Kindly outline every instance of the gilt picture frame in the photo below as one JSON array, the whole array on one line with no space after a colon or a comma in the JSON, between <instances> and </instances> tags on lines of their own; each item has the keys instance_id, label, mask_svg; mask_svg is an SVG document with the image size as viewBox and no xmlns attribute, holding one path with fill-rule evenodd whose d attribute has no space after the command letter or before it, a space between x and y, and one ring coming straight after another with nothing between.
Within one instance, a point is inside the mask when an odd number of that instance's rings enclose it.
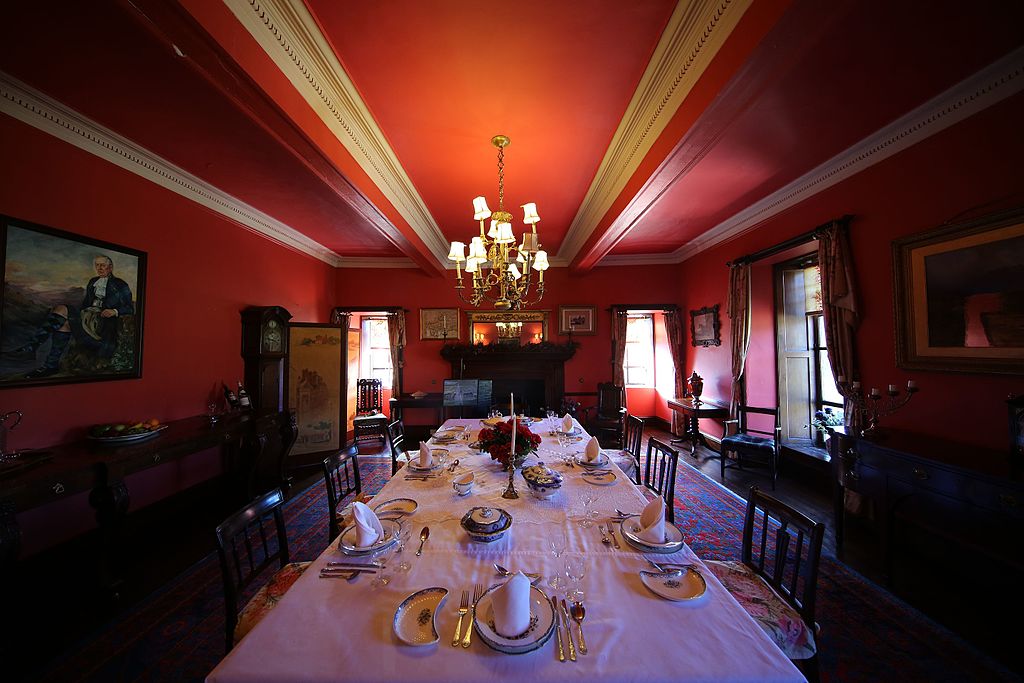
<instances>
[{"instance_id":1,"label":"gilt picture frame","mask_svg":"<svg viewBox=\"0 0 1024 683\"><path fill-rule=\"evenodd\" d=\"M0 296L0 388L130 379L142 377L142 350L147 252L6 216L0 216L0 259L3 265L3 287Z\"/></svg>"},{"instance_id":2,"label":"gilt picture frame","mask_svg":"<svg viewBox=\"0 0 1024 683\"><path fill-rule=\"evenodd\" d=\"M596 306L580 305L559 305L558 334L563 335L589 336L597 334L597 325Z\"/></svg>"},{"instance_id":3,"label":"gilt picture frame","mask_svg":"<svg viewBox=\"0 0 1024 683\"><path fill-rule=\"evenodd\" d=\"M447 340L458 341L460 337L460 316L458 308L420 308L419 312L420 328L420 340Z\"/></svg>"},{"instance_id":4,"label":"gilt picture frame","mask_svg":"<svg viewBox=\"0 0 1024 683\"><path fill-rule=\"evenodd\" d=\"M717 346L721 345L719 310L719 304L712 306L690 311L691 325L691 344L695 347L699 346L704 347Z\"/></svg>"},{"instance_id":5,"label":"gilt picture frame","mask_svg":"<svg viewBox=\"0 0 1024 683\"><path fill-rule=\"evenodd\" d=\"M1024 374L1024 282L1020 275L1024 270L1024 208L950 225L895 240L892 245L897 367L907 369L979 373Z\"/></svg>"},{"instance_id":6,"label":"gilt picture frame","mask_svg":"<svg viewBox=\"0 0 1024 683\"><path fill-rule=\"evenodd\" d=\"M295 413L298 435L289 456L337 452L345 443L346 435L344 374L347 357L346 331L339 325L291 322L288 326L289 340L288 371L288 404Z\"/></svg>"}]
</instances>

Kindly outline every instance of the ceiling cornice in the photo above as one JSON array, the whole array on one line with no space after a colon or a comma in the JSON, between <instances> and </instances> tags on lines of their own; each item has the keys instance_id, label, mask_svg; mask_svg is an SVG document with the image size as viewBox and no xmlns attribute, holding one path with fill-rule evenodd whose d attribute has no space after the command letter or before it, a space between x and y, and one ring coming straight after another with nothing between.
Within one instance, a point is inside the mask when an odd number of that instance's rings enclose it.
<instances>
[{"instance_id":1,"label":"ceiling cornice","mask_svg":"<svg viewBox=\"0 0 1024 683\"><path fill-rule=\"evenodd\" d=\"M317 24L301 0L224 0L225 4L268 55L328 128L423 242L440 265L447 263L448 244L433 218Z\"/></svg>"},{"instance_id":2,"label":"ceiling cornice","mask_svg":"<svg viewBox=\"0 0 1024 683\"><path fill-rule=\"evenodd\" d=\"M417 268L421 267L411 259L404 257L341 257L338 266L344 268L369 268L380 269L403 268Z\"/></svg>"},{"instance_id":3,"label":"ceiling cornice","mask_svg":"<svg viewBox=\"0 0 1024 683\"><path fill-rule=\"evenodd\" d=\"M31 126L116 165L217 213L288 248L307 254L336 267L341 267L343 260L338 254L271 216L232 196L45 95L5 73L0 71L0 111Z\"/></svg>"},{"instance_id":4,"label":"ceiling cornice","mask_svg":"<svg viewBox=\"0 0 1024 683\"><path fill-rule=\"evenodd\" d=\"M608 256L599 265L628 265L654 263L680 263L704 251L753 229L783 211L1003 100L1024 90L1024 48L1019 48L930 100L773 193L719 224L671 253Z\"/></svg>"},{"instance_id":5,"label":"ceiling cornice","mask_svg":"<svg viewBox=\"0 0 1024 683\"><path fill-rule=\"evenodd\" d=\"M644 158L738 23L753 0L679 0L606 152L597 172L558 252L558 257L568 263L574 259L621 192Z\"/></svg>"}]
</instances>

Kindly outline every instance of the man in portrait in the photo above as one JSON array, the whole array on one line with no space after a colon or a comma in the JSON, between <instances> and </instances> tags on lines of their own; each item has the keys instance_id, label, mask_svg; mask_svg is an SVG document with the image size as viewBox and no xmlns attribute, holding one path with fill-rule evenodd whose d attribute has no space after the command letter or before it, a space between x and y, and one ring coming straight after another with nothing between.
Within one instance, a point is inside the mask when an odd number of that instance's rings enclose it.
<instances>
[{"instance_id":1,"label":"man in portrait","mask_svg":"<svg viewBox=\"0 0 1024 683\"><path fill-rule=\"evenodd\" d=\"M133 296L129 284L114 275L114 264L111 258L103 253L92 258L96 276L89 279L81 305L61 304L53 306L45 318L26 343L8 353L12 355L33 355L46 340L52 338L52 343L43 363L25 375L27 379L47 377L60 371L60 362L72 338L80 352L97 359L109 359L115 354L118 341L118 317L134 314Z\"/></svg>"}]
</instances>

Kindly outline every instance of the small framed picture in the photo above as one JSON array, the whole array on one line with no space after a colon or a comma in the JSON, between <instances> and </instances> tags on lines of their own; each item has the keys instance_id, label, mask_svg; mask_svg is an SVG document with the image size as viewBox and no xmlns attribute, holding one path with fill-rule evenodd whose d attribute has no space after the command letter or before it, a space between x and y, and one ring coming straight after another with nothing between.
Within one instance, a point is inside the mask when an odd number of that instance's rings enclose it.
<instances>
[{"instance_id":1,"label":"small framed picture","mask_svg":"<svg viewBox=\"0 0 1024 683\"><path fill-rule=\"evenodd\" d=\"M596 335L596 307L581 305L564 305L559 307L558 335Z\"/></svg>"},{"instance_id":2,"label":"small framed picture","mask_svg":"<svg viewBox=\"0 0 1024 683\"><path fill-rule=\"evenodd\" d=\"M446 340L450 339L456 341L460 339L459 308L420 308L420 340Z\"/></svg>"},{"instance_id":3,"label":"small framed picture","mask_svg":"<svg viewBox=\"0 0 1024 683\"><path fill-rule=\"evenodd\" d=\"M717 346L721 344L720 334L719 305L711 307L704 307L700 309L690 311L691 321L691 342L693 346Z\"/></svg>"}]
</instances>

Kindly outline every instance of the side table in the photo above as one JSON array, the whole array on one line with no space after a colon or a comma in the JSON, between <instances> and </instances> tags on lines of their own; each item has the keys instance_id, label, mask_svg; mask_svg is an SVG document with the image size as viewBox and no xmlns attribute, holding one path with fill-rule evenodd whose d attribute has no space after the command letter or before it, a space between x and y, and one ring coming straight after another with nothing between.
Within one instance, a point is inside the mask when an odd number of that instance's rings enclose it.
<instances>
[{"instance_id":1,"label":"side table","mask_svg":"<svg viewBox=\"0 0 1024 683\"><path fill-rule=\"evenodd\" d=\"M709 445L699 430L699 418L724 418L728 416L728 407L712 400L697 400L692 397L680 397L668 400L669 408L684 415L685 431L683 436L677 439L673 439L671 443L681 443L689 440L691 454L695 453L697 444Z\"/></svg>"}]
</instances>

